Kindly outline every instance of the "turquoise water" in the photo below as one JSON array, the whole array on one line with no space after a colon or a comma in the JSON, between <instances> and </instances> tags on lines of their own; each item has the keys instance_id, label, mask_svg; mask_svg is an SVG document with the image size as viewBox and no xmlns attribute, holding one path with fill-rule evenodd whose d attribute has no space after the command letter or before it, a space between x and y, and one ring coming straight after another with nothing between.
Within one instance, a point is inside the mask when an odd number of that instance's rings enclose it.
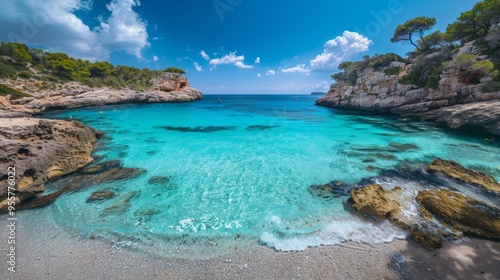
<instances>
[{"instance_id":1,"label":"turquoise water","mask_svg":"<svg viewBox=\"0 0 500 280\"><path fill-rule=\"evenodd\" d=\"M234 95L208 96L202 102L173 104L139 104L84 108L52 112L46 116L77 120L107 133L95 154L101 162L120 158L124 167L137 167L145 169L146 173L136 178L94 185L80 191L63 195L51 206L37 210L68 230L112 240L123 239L133 240L135 244L164 244L200 240L222 243L235 237L252 240L280 250L299 250L323 244L336 244L347 241L378 243L406 237L403 232L390 224L365 219L353 214L345 206L348 195L342 195L326 200L313 195L308 190L309 186L337 180L353 185L364 178L377 176L381 169L392 169L403 165L421 168L437 157L456 160L465 166L491 174L499 179L500 152L498 144L484 139L490 136L475 132L468 136L439 128L432 124L385 116L366 115L314 106L315 96L299 96L297 101L290 95ZM90 194L99 190L113 190L118 196L101 202L85 203ZM103 215L103 209L122 203L127 197L129 202L119 213ZM154 176L165 176L169 178L169 185L155 185L147 182ZM61 187L61 181L46 185L49 191ZM402 144L411 144L409 149L395 149ZM405 183L388 179L387 185ZM415 191L423 186L411 186L410 191ZM223 98L221 103L216 102L217 97Z\"/></svg>"}]
</instances>

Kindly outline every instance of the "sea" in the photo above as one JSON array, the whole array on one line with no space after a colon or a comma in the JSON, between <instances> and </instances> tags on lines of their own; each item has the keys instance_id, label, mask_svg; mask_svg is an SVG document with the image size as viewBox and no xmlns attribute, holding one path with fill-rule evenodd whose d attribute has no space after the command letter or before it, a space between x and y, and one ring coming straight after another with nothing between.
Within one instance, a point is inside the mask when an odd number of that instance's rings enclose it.
<instances>
[{"instance_id":1,"label":"sea","mask_svg":"<svg viewBox=\"0 0 500 280\"><path fill-rule=\"evenodd\" d=\"M410 181L396 174L402 170L416 170L425 175L425 166L438 157L457 161L466 167L481 171L500 179L500 147L495 137L477 129L456 131L428 122L389 115L374 114L315 106L318 96L306 95L205 95L203 100L189 103L163 103L129 104L50 111L44 117L78 121L104 132L106 137L98 141L93 156L97 159L95 164L117 160L126 168L139 168L144 171L134 178L91 184L81 190L66 193L47 207L24 211L18 214L37 222L50 222L73 234L161 255L169 255L181 246L189 246L194 253L198 247L212 254L239 243L259 244L281 251L300 251L311 247L346 243L375 244L406 238L405 232L388 222L360 215L352 210L348 202L350 190L359 187L368 180L389 189L399 184L411 198L421 189L442 187L437 183ZM86 202L91 193L104 190L115 192L115 196L106 200ZM46 184L47 193L58 191L74 175ZM331 183L340 186L338 191L318 191L317 185ZM473 190L462 190L467 194L488 201L488 197Z\"/></svg>"}]
</instances>

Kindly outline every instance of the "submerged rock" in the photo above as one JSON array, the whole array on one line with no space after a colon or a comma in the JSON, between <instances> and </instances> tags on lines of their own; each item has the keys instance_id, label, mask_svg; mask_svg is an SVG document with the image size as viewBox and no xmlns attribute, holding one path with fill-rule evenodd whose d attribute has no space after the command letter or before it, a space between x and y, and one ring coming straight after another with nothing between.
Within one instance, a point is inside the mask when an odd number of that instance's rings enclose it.
<instances>
[{"instance_id":1,"label":"submerged rock","mask_svg":"<svg viewBox=\"0 0 500 280\"><path fill-rule=\"evenodd\" d=\"M169 130L183 132L205 133L211 133L215 132L231 130L235 130L237 128L233 126L207 126L187 127L183 127L165 126L164 129Z\"/></svg>"},{"instance_id":2,"label":"submerged rock","mask_svg":"<svg viewBox=\"0 0 500 280\"><path fill-rule=\"evenodd\" d=\"M111 161L105 162L91 166L84 168L82 171L83 174L96 174L101 173L108 170L112 168L115 168L121 166L120 160L113 160Z\"/></svg>"},{"instance_id":3,"label":"submerged rock","mask_svg":"<svg viewBox=\"0 0 500 280\"><path fill-rule=\"evenodd\" d=\"M428 190L420 191L416 198L421 207L421 211L425 217L430 218L431 214L441 220L455 229L471 235L480 236L489 238L500 239L500 209L491 207L480 201L449 190L442 189L440 190Z\"/></svg>"},{"instance_id":4,"label":"submerged rock","mask_svg":"<svg viewBox=\"0 0 500 280\"><path fill-rule=\"evenodd\" d=\"M101 172L98 173L86 174L78 176L70 180L67 187L73 191L80 190L97 184L114 181L129 179L137 177L142 175L146 173L146 170L138 168L128 168L118 165L104 171L100 170Z\"/></svg>"},{"instance_id":5,"label":"submerged rock","mask_svg":"<svg viewBox=\"0 0 500 280\"><path fill-rule=\"evenodd\" d=\"M484 174L484 173L467 169L458 163L454 161L449 161L438 158L427 167L427 171L432 172L436 172L438 171L452 178L465 182L474 184L494 192L500 192L500 184L492 176Z\"/></svg>"},{"instance_id":6,"label":"submerged rock","mask_svg":"<svg viewBox=\"0 0 500 280\"><path fill-rule=\"evenodd\" d=\"M100 215L100 217L103 217L111 215L120 215L124 213L131 207L131 202L130 204L131 199L140 195L140 191L135 190L131 192L124 195L124 199L118 203L104 209Z\"/></svg>"},{"instance_id":7,"label":"submerged rock","mask_svg":"<svg viewBox=\"0 0 500 280\"><path fill-rule=\"evenodd\" d=\"M151 185L164 186L168 186L170 183L170 178L167 176L154 176L150 178L147 183Z\"/></svg>"},{"instance_id":8,"label":"submerged rock","mask_svg":"<svg viewBox=\"0 0 500 280\"><path fill-rule=\"evenodd\" d=\"M99 201L112 198L117 195L113 191L101 190L102 191L98 191L94 192L87 198L86 203L90 203L95 201Z\"/></svg>"},{"instance_id":9,"label":"submerged rock","mask_svg":"<svg viewBox=\"0 0 500 280\"><path fill-rule=\"evenodd\" d=\"M307 189L309 193L310 193L314 196L324 198L337 198L339 197L348 195L350 191L353 187L340 181L333 181L326 184L316 185L312 185Z\"/></svg>"}]
</instances>

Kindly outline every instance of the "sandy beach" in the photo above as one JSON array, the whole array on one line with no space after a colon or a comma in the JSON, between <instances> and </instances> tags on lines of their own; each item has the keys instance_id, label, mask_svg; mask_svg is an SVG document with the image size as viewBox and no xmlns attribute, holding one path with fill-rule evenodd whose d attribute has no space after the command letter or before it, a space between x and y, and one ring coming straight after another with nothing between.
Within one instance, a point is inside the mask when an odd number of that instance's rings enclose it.
<instances>
[{"instance_id":1,"label":"sandy beach","mask_svg":"<svg viewBox=\"0 0 500 280\"><path fill-rule=\"evenodd\" d=\"M432 252L409 240L400 240L375 246L353 243L345 243L341 245L310 248L301 252L279 252L254 242L211 252L198 256L192 254L189 247L178 247L171 256L163 257L133 249L126 248L87 236L70 233L61 229L50 221L25 219L21 216L17 222L16 233L16 272L7 271L7 241L8 231L4 225L1 232L2 256L1 279L497 279L500 274L500 243L477 239L466 240L459 244L448 243L441 249Z\"/></svg>"}]
</instances>

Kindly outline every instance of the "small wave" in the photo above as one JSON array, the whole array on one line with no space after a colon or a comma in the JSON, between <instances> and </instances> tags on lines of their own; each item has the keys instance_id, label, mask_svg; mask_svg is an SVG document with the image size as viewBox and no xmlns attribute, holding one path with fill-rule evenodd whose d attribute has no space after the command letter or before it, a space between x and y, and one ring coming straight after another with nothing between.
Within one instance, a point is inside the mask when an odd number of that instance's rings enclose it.
<instances>
[{"instance_id":1,"label":"small wave","mask_svg":"<svg viewBox=\"0 0 500 280\"><path fill-rule=\"evenodd\" d=\"M395 239L403 239L407 237L406 233L389 222L385 221L378 223L368 222L358 219L354 220L348 220L338 221L325 227L321 230L313 232L309 234L305 233L299 233L295 232L291 234L284 234L280 231L271 232L264 232L260 237L260 243L278 251L302 251L310 247L315 247L323 245L337 245L349 241L358 243L373 244L378 244L391 242Z\"/></svg>"}]
</instances>

